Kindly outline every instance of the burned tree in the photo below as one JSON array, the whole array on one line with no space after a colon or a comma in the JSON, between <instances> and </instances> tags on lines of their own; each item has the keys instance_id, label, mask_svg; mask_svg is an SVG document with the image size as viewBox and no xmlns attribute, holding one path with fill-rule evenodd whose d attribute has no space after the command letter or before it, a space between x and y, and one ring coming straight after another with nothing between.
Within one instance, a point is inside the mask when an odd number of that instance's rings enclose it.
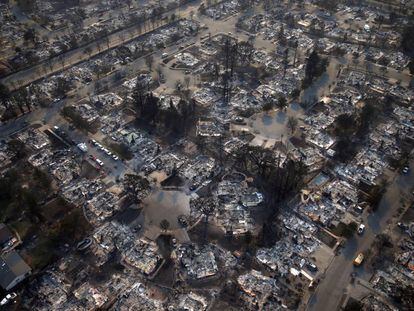
<instances>
[{"instance_id":1,"label":"burned tree","mask_svg":"<svg viewBox=\"0 0 414 311\"><path fill-rule=\"evenodd\" d=\"M125 174L124 179L124 183L123 181L125 191L132 196L131 200L132 199L134 203L141 203L144 198L149 194L151 189L149 181L145 178L139 175L131 174Z\"/></svg>"},{"instance_id":2,"label":"burned tree","mask_svg":"<svg viewBox=\"0 0 414 311\"><path fill-rule=\"evenodd\" d=\"M213 201L209 200L209 202L204 202L203 206L202 206L201 210L204 216L204 225L203 238L203 242L206 243L207 242L208 224L209 218L213 213L216 208L216 206Z\"/></svg>"},{"instance_id":3,"label":"burned tree","mask_svg":"<svg viewBox=\"0 0 414 311\"><path fill-rule=\"evenodd\" d=\"M292 135L295 131L297 127L298 123L298 121L295 117L291 116L288 119L287 125L290 130Z\"/></svg>"},{"instance_id":4,"label":"burned tree","mask_svg":"<svg viewBox=\"0 0 414 311\"><path fill-rule=\"evenodd\" d=\"M287 199L298 190L303 184L303 180L307 172L305 165L301 162L283 158L280 154L276 155L272 150L264 149L260 147L247 146L239 150L235 157L236 165L243 171L254 177L258 188L265 194L268 207L277 214L277 204Z\"/></svg>"},{"instance_id":5,"label":"burned tree","mask_svg":"<svg viewBox=\"0 0 414 311\"><path fill-rule=\"evenodd\" d=\"M228 72L230 73L230 77L233 77L235 67L237 62L238 54L238 45L237 41L231 38L226 38L226 39L223 46L221 55L223 58L223 62L224 72Z\"/></svg>"},{"instance_id":6,"label":"burned tree","mask_svg":"<svg viewBox=\"0 0 414 311\"><path fill-rule=\"evenodd\" d=\"M11 96L10 93L9 89L3 84L0 84L0 102L7 110L9 102Z\"/></svg>"},{"instance_id":7,"label":"burned tree","mask_svg":"<svg viewBox=\"0 0 414 311\"><path fill-rule=\"evenodd\" d=\"M306 63L305 72L305 76L302 84L303 88L307 88L309 86L313 83L315 79L322 75L325 72L328 65L328 60L324 58L321 58L316 51L313 51L308 58Z\"/></svg>"},{"instance_id":8,"label":"burned tree","mask_svg":"<svg viewBox=\"0 0 414 311\"><path fill-rule=\"evenodd\" d=\"M133 91L132 96L134 103L138 110L137 113L141 116L143 112L144 104L145 97L148 91L148 84L138 78L137 79L136 84Z\"/></svg>"},{"instance_id":9,"label":"burned tree","mask_svg":"<svg viewBox=\"0 0 414 311\"><path fill-rule=\"evenodd\" d=\"M232 87L232 82L231 75L229 71L225 71L220 77L220 81L222 93L222 99L224 104L228 104L229 103L231 99Z\"/></svg>"},{"instance_id":10,"label":"burned tree","mask_svg":"<svg viewBox=\"0 0 414 311\"><path fill-rule=\"evenodd\" d=\"M253 54L254 50L254 46L249 42L245 41L238 43L237 52L237 59L239 64L242 65L247 65L251 63L252 61Z\"/></svg>"}]
</instances>

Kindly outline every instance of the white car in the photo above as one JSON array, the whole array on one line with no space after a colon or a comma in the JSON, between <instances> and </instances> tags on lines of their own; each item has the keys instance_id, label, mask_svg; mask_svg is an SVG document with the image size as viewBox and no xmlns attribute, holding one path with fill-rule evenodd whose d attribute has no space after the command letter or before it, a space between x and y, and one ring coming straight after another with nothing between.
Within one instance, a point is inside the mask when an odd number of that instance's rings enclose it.
<instances>
[{"instance_id":1,"label":"white car","mask_svg":"<svg viewBox=\"0 0 414 311\"><path fill-rule=\"evenodd\" d=\"M405 174L407 174L409 171L409 167L407 166L403 168L402 172Z\"/></svg>"},{"instance_id":2,"label":"white car","mask_svg":"<svg viewBox=\"0 0 414 311\"><path fill-rule=\"evenodd\" d=\"M357 231L359 235L362 235L365 230L365 225L361 223L358 228Z\"/></svg>"},{"instance_id":3,"label":"white car","mask_svg":"<svg viewBox=\"0 0 414 311\"><path fill-rule=\"evenodd\" d=\"M84 143L80 143L76 146L84 153L86 153L88 150L87 145Z\"/></svg>"},{"instance_id":4,"label":"white car","mask_svg":"<svg viewBox=\"0 0 414 311\"><path fill-rule=\"evenodd\" d=\"M96 159L96 161L99 165L100 166L102 167L104 164L100 159Z\"/></svg>"},{"instance_id":5,"label":"white car","mask_svg":"<svg viewBox=\"0 0 414 311\"><path fill-rule=\"evenodd\" d=\"M3 298L0 302L0 306L3 306L10 302L10 300L11 300L17 297L17 294L13 292L14 293L7 294L5 298Z\"/></svg>"},{"instance_id":6,"label":"white car","mask_svg":"<svg viewBox=\"0 0 414 311\"><path fill-rule=\"evenodd\" d=\"M112 155L112 158L117 161L118 159L119 161L119 157L115 155Z\"/></svg>"},{"instance_id":7,"label":"white car","mask_svg":"<svg viewBox=\"0 0 414 311\"><path fill-rule=\"evenodd\" d=\"M6 298L10 300L16 298L17 296L18 295L14 292L12 293L11 293L7 295L6 294Z\"/></svg>"}]
</instances>

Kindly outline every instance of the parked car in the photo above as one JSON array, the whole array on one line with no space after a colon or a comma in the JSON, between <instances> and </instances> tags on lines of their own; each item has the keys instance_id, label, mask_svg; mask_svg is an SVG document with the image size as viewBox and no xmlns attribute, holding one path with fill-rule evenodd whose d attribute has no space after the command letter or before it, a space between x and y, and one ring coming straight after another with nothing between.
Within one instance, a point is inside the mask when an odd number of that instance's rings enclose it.
<instances>
[{"instance_id":1,"label":"parked car","mask_svg":"<svg viewBox=\"0 0 414 311\"><path fill-rule=\"evenodd\" d=\"M185 216L184 215L180 215L178 218L178 220L179 224L183 227L187 227L188 226L188 222Z\"/></svg>"},{"instance_id":2,"label":"parked car","mask_svg":"<svg viewBox=\"0 0 414 311\"><path fill-rule=\"evenodd\" d=\"M359 235L362 235L364 233L365 229L365 225L361 223L358 228L357 231Z\"/></svg>"},{"instance_id":3,"label":"parked car","mask_svg":"<svg viewBox=\"0 0 414 311\"><path fill-rule=\"evenodd\" d=\"M406 174L409 172L409 167L407 166L405 166L402 171L405 175Z\"/></svg>"},{"instance_id":4,"label":"parked car","mask_svg":"<svg viewBox=\"0 0 414 311\"><path fill-rule=\"evenodd\" d=\"M104 164L100 159L96 159L96 161L99 165L100 166L102 167Z\"/></svg>"},{"instance_id":5,"label":"parked car","mask_svg":"<svg viewBox=\"0 0 414 311\"><path fill-rule=\"evenodd\" d=\"M356 266L360 266L362 263L364 259L364 257L363 253L359 253L355 259L354 258L353 264Z\"/></svg>"},{"instance_id":6,"label":"parked car","mask_svg":"<svg viewBox=\"0 0 414 311\"><path fill-rule=\"evenodd\" d=\"M244 123L245 121L243 117L237 116L238 117L234 118L234 122L240 124Z\"/></svg>"},{"instance_id":7,"label":"parked car","mask_svg":"<svg viewBox=\"0 0 414 311\"><path fill-rule=\"evenodd\" d=\"M409 226L401 222L398 222L397 225L401 230L405 231L409 229Z\"/></svg>"},{"instance_id":8,"label":"parked car","mask_svg":"<svg viewBox=\"0 0 414 311\"><path fill-rule=\"evenodd\" d=\"M3 298L0 302L0 306L4 306L5 305L18 296L17 295L17 294L13 292L14 293L7 294L5 298Z\"/></svg>"},{"instance_id":9,"label":"parked car","mask_svg":"<svg viewBox=\"0 0 414 311\"><path fill-rule=\"evenodd\" d=\"M140 231L142 227L141 224L136 225L138 226L133 227L132 231L135 232L135 233Z\"/></svg>"},{"instance_id":10,"label":"parked car","mask_svg":"<svg viewBox=\"0 0 414 311\"><path fill-rule=\"evenodd\" d=\"M8 295L7 293L6 298L10 300L16 298L17 296L18 295L14 292L9 294Z\"/></svg>"},{"instance_id":11,"label":"parked car","mask_svg":"<svg viewBox=\"0 0 414 311\"><path fill-rule=\"evenodd\" d=\"M318 270L317 266L314 264L310 262L309 261L306 265L307 268L312 272L317 272Z\"/></svg>"},{"instance_id":12,"label":"parked car","mask_svg":"<svg viewBox=\"0 0 414 311\"><path fill-rule=\"evenodd\" d=\"M165 83L166 81L165 77L163 73L159 73L159 82L161 83Z\"/></svg>"}]
</instances>

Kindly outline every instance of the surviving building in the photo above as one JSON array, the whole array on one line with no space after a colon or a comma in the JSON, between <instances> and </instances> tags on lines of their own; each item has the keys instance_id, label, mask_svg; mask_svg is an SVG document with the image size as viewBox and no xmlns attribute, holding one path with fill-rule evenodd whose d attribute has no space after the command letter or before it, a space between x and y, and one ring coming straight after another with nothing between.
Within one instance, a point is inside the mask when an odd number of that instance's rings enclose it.
<instances>
[{"instance_id":1,"label":"surviving building","mask_svg":"<svg viewBox=\"0 0 414 311\"><path fill-rule=\"evenodd\" d=\"M31 269L15 250L1 256L0 259L0 286L7 291L11 289L26 278L31 273Z\"/></svg>"}]
</instances>

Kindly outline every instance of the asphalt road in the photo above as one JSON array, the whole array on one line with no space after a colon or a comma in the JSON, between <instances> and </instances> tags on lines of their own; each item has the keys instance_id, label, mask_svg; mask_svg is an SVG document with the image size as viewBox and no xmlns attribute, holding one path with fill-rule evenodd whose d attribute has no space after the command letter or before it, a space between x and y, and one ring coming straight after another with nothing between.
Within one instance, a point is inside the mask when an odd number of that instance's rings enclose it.
<instances>
[{"instance_id":1,"label":"asphalt road","mask_svg":"<svg viewBox=\"0 0 414 311\"><path fill-rule=\"evenodd\" d=\"M369 215L364 221L366 229L362 236L357 235L351 239L347 241L340 254L335 258L326 272L308 305L307 310L312 311L333 311L338 310L351 279L351 273L356 272L358 277L368 280L372 272L367 266L354 267L352 262L358 253L367 251L371 247L376 235L384 231L390 223L397 210L401 207L399 199L403 196L409 196L414 186L414 160L410 161L410 172L405 175L397 175L393 182L389 186L376 212Z\"/></svg>"}]
</instances>

